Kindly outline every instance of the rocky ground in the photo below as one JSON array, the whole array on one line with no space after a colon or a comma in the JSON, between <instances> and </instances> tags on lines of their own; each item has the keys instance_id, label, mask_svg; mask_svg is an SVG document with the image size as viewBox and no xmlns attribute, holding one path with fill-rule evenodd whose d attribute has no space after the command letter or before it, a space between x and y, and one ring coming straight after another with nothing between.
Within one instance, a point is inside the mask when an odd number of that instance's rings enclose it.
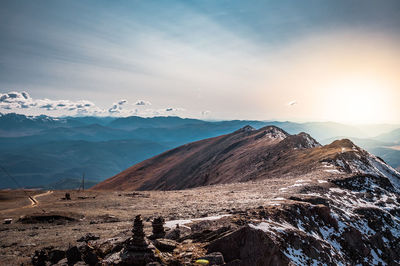
<instances>
[{"instance_id":1,"label":"rocky ground","mask_svg":"<svg viewBox=\"0 0 400 266\"><path fill-rule=\"evenodd\" d=\"M130 241L134 216L141 214L149 247L146 252L148 260L167 265L191 265L205 256L210 263L231 265L314 265L376 264L398 265L400 261L400 194L390 178L373 176L367 173L351 174L333 168L332 164L324 163L323 169L308 175L293 177L289 176L261 181L202 187L191 190L135 192L55 191L36 198L40 204L32 206L30 201L14 191L1 191L1 204L0 219L12 219L11 223L0 225L0 265L31 264L43 265L57 263L61 265L74 264L127 264L130 258L144 255L143 251L132 253ZM153 219L160 216L165 219L166 235L157 240L151 239ZM71 200L63 199L66 192L70 193ZM44 192L30 191L38 196Z\"/></svg>"}]
</instances>

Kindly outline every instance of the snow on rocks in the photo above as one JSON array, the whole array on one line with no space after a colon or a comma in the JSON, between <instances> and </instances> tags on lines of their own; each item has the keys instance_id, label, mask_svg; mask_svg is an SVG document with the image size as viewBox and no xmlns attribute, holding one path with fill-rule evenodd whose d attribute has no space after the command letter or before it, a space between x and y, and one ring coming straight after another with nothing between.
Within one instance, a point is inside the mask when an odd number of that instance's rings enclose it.
<instances>
[{"instance_id":1,"label":"snow on rocks","mask_svg":"<svg viewBox=\"0 0 400 266\"><path fill-rule=\"evenodd\" d=\"M199 221L211 221L220 219L224 217L231 216L231 214L225 214L221 215L213 216L198 218L183 220L173 220L165 222L164 226L167 227L171 229L175 228L177 225L181 227L181 226L186 227L188 227L184 225ZM189 226L188 228L190 228Z\"/></svg>"}]
</instances>

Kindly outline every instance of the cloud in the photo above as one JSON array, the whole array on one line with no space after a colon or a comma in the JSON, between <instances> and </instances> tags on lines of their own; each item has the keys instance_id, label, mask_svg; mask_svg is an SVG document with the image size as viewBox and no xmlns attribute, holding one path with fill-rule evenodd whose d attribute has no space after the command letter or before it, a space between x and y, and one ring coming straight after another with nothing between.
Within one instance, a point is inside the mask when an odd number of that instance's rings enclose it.
<instances>
[{"instance_id":1,"label":"cloud","mask_svg":"<svg viewBox=\"0 0 400 266\"><path fill-rule=\"evenodd\" d=\"M1 94L0 92L0 108L9 110L12 109L19 109L32 107L37 105L37 104L30 96L27 92L23 91L24 92L18 92L12 91L7 93Z\"/></svg>"},{"instance_id":2,"label":"cloud","mask_svg":"<svg viewBox=\"0 0 400 266\"><path fill-rule=\"evenodd\" d=\"M111 108L108 109L108 112L111 114L118 114L122 113L123 109L123 105L128 102L126 101L128 100L123 99L119 101L118 102L113 104Z\"/></svg>"},{"instance_id":3,"label":"cloud","mask_svg":"<svg viewBox=\"0 0 400 266\"><path fill-rule=\"evenodd\" d=\"M287 105L289 106L293 106L297 104L298 104L297 100L292 100L294 101L290 101Z\"/></svg>"},{"instance_id":4,"label":"cloud","mask_svg":"<svg viewBox=\"0 0 400 266\"><path fill-rule=\"evenodd\" d=\"M118 102L119 105L123 105L123 104L127 103L127 100L123 99Z\"/></svg>"},{"instance_id":5,"label":"cloud","mask_svg":"<svg viewBox=\"0 0 400 266\"><path fill-rule=\"evenodd\" d=\"M158 116L179 115L183 115L186 110L182 108L171 107L165 108L145 108L152 103L143 100L139 100L134 104L135 108L132 108L132 105L128 105L128 100L122 99L112 104L111 107L104 109L97 106L92 102L87 100L80 100L76 101L68 100L54 100L46 98L40 99L32 98L26 91L19 92L15 91L4 93L0 93L0 109L7 110L7 112L14 112L32 115L33 114L49 114L57 116L60 115L92 115L105 116L109 115L114 116L136 116L149 117Z\"/></svg>"},{"instance_id":6,"label":"cloud","mask_svg":"<svg viewBox=\"0 0 400 266\"><path fill-rule=\"evenodd\" d=\"M24 91L20 92L11 91L6 93L0 93L0 109L10 110L25 109L43 109L47 111L73 111L80 114L83 113L94 113L101 112L101 109L95 106L95 104L89 101L85 100L72 101L68 100L53 100L45 98L43 99L33 99L28 93Z\"/></svg>"},{"instance_id":7,"label":"cloud","mask_svg":"<svg viewBox=\"0 0 400 266\"><path fill-rule=\"evenodd\" d=\"M133 104L139 106L151 105L151 103L149 101L139 100Z\"/></svg>"},{"instance_id":8,"label":"cloud","mask_svg":"<svg viewBox=\"0 0 400 266\"><path fill-rule=\"evenodd\" d=\"M185 111L185 109L181 108L177 108L169 107L164 110L167 112L174 112L181 111Z\"/></svg>"}]
</instances>

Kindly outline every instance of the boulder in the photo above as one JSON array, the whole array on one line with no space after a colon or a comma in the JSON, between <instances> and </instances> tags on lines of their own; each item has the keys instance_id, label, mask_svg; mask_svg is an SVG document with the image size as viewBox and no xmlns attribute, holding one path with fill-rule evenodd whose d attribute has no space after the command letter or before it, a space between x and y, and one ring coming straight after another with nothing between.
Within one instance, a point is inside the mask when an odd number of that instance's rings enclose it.
<instances>
[{"instance_id":1,"label":"boulder","mask_svg":"<svg viewBox=\"0 0 400 266\"><path fill-rule=\"evenodd\" d=\"M68 262L67 258L65 258L61 260L57 263L53 265L62 266L68 266Z\"/></svg>"},{"instance_id":2,"label":"boulder","mask_svg":"<svg viewBox=\"0 0 400 266\"><path fill-rule=\"evenodd\" d=\"M206 246L208 252L220 252L223 256L228 265L230 263L233 265L274 265L278 266L283 265L288 265L290 261L280 250L279 246L266 234L263 231L252 228L248 226L245 226L237 230L213 241Z\"/></svg>"},{"instance_id":3,"label":"boulder","mask_svg":"<svg viewBox=\"0 0 400 266\"><path fill-rule=\"evenodd\" d=\"M56 249L48 252L48 259L51 263L55 264L59 262L61 260L65 258L66 254L66 252L61 250L56 250Z\"/></svg>"},{"instance_id":4,"label":"boulder","mask_svg":"<svg viewBox=\"0 0 400 266\"><path fill-rule=\"evenodd\" d=\"M161 251L166 252L171 252L177 247L177 243L173 240L168 239L164 239L160 238L161 239L157 239L154 241L154 245Z\"/></svg>"},{"instance_id":5,"label":"boulder","mask_svg":"<svg viewBox=\"0 0 400 266\"><path fill-rule=\"evenodd\" d=\"M66 257L68 261L69 264L74 264L79 261L81 260L81 254L77 246L71 246L66 252Z\"/></svg>"},{"instance_id":6,"label":"boulder","mask_svg":"<svg viewBox=\"0 0 400 266\"><path fill-rule=\"evenodd\" d=\"M47 253L46 250L36 250L33 256L31 261L32 265L37 266L45 266L48 259Z\"/></svg>"},{"instance_id":7,"label":"boulder","mask_svg":"<svg viewBox=\"0 0 400 266\"><path fill-rule=\"evenodd\" d=\"M99 261L99 259L94 248L88 245L83 246L85 247L80 248L81 256L81 257L85 263L86 263L89 265L96 265Z\"/></svg>"},{"instance_id":8,"label":"boulder","mask_svg":"<svg viewBox=\"0 0 400 266\"><path fill-rule=\"evenodd\" d=\"M83 236L76 241L79 242L87 242L91 240L96 240L100 238L100 237L91 233L88 233L84 236Z\"/></svg>"}]
</instances>

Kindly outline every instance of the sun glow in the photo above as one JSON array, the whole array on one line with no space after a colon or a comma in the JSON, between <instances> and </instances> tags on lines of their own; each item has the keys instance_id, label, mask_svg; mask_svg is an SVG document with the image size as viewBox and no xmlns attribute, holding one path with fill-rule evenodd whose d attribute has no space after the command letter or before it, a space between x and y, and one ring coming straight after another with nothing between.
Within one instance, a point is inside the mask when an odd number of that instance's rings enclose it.
<instances>
[{"instance_id":1,"label":"sun glow","mask_svg":"<svg viewBox=\"0 0 400 266\"><path fill-rule=\"evenodd\" d=\"M390 121L392 113L390 109L392 99L390 99L390 84L380 80L367 77L357 78L344 79L334 82L325 90L326 92L325 107L325 116L327 120L333 120L350 123L372 123L377 122Z\"/></svg>"}]
</instances>

